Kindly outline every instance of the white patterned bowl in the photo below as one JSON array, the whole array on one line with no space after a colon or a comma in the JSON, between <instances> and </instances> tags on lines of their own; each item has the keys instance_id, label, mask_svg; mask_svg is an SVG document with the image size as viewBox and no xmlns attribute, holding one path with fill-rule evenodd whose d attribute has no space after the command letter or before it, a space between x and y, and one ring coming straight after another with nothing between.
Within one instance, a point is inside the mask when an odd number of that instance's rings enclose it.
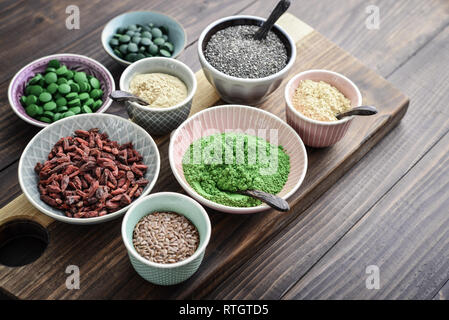
<instances>
[{"instance_id":1,"label":"white patterned bowl","mask_svg":"<svg viewBox=\"0 0 449 320\"><path fill-rule=\"evenodd\" d=\"M196 114L183 123L172 135L169 147L169 158L171 168L176 179L187 193L204 205L222 212L240 214L244 214L260 212L271 208L265 204L254 207L232 207L216 203L205 198L196 192L185 179L182 164L183 156L191 143L204 137L219 133L230 132L245 132L252 130L251 134L265 139L275 145L280 145L284 147L284 151L290 156L290 172L286 183L278 195L286 200L297 191L304 179L307 169L307 155L305 147L298 134L280 118L266 111L254 107L235 105L225 105L206 109ZM270 129L274 129L277 134L277 141L273 140L270 134Z\"/></svg>"},{"instance_id":2,"label":"white patterned bowl","mask_svg":"<svg viewBox=\"0 0 449 320\"><path fill-rule=\"evenodd\" d=\"M170 58L155 57L142 59L128 66L122 74L120 78L120 90L129 91L129 85L134 75L148 73L165 73L177 77L184 82L187 87L188 95L183 101L169 108L154 108L147 106L142 106L138 103L130 102L126 103L127 112L131 120L138 124L151 134L158 135L163 135L169 133L178 127L184 121L188 118L192 104L192 100L197 88L197 83L195 75L189 67L180 61Z\"/></svg>"},{"instance_id":3,"label":"white patterned bowl","mask_svg":"<svg viewBox=\"0 0 449 320\"><path fill-rule=\"evenodd\" d=\"M143 162L148 165L148 169L144 177L151 182L144 189L140 198L148 194L154 186L158 177L160 168L160 156L157 146L154 141L148 133L137 125L128 120L114 115L104 114L86 114L67 118L58 121L40 131L28 144L22 154L19 163L18 173L20 186L23 192L32 205L45 214L57 220L71 224L94 224L108 221L121 216L125 213L129 206L123 208L115 212L100 217L84 218L72 218L65 216L64 212L51 207L40 199L40 194L38 190L38 177L34 170L36 163L45 161L51 149L58 140L62 137L73 135L75 130L87 130L93 128L99 128L101 132L106 132L111 140L117 141L121 144L129 142L132 142L134 147L143 157Z\"/></svg>"},{"instance_id":4,"label":"white patterned bowl","mask_svg":"<svg viewBox=\"0 0 449 320\"><path fill-rule=\"evenodd\" d=\"M351 102L351 107L362 106L362 95L356 85L348 78L336 72L325 70L308 70L295 75L287 84L284 92L286 103L286 115L287 123L293 127L299 134L307 146L318 148L328 147L333 145L342 139L347 132L354 118L354 116L344 118L341 120L329 122L315 120L307 117L302 114L293 107L292 98L301 80L323 81L328 83L336 88L346 96Z\"/></svg>"},{"instance_id":5,"label":"white patterned bowl","mask_svg":"<svg viewBox=\"0 0 449 320\"><path fill-rule=\"evenodd\" d=\"M189 278L197 271L202 261L205 251L210 239L211 231L211 224L207 213L201 205L191 198L178 193L168 192L163 192L150 195L141 199L133 204L124 217L122 224L122 238L128 253L131 263L138 274L146 280L155 284L162 285L171 285L179 283ZM156 211L171 212L175 212L183 215L193 223L199 232L200 240L199 246L193 255L186 259L177 263L165 264L152 262L139 255L135 249L132 240L134 228L140 219L149 214Z\"/></svg>"}]
</instances>

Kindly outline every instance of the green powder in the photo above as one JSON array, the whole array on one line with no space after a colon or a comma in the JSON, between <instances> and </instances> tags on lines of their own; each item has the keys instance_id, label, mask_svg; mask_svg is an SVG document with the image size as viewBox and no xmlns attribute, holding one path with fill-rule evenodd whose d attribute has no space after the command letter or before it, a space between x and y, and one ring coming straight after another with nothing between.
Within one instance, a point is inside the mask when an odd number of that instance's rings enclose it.
<instances>
[{"instance_id":1,"label":"green powder","mask_svg":"<svg viewBox=\"0 0 449 320\"><path fill-rule=\"evenodd\" d=\"M228 133L209 136L192 143L183 158L183 169L186 180L200 195L214 202L229 206L240 207L252 207L260 205L262 201L235 192L239 190L259 190L274 194L280 193L287 180L290 170L290 159L281 146L275 146L269 143L264 139L249 135L237 133Z\"/></svg>"}]
</instances>

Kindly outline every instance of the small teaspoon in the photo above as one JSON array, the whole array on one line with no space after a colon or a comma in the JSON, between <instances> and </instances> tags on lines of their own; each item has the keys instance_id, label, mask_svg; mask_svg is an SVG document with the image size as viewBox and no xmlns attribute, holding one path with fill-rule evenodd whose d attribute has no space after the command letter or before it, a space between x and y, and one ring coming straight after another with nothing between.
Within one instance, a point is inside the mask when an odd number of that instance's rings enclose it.
<instances>
[{"instance_id":1,"label":"small teaspoon","mask_svg":"<svg viewBox=\"0 0 449 320\"><path fill-rule=\"evenodd\" d=\"M132 94L128 92L119 90L118 90L111 92L112 93L108 96L113 100L119 102L126 102L126 101L139 103L141 105L145 105L143 106L149 105L147 102L139 97Z\"/></svg>"},{"instance_id":2,"label":"small teaspoon","mask_svg":"<svg viewBox=\"0 0 449 320\"><path fill-rule=\"evenodd\" d=\"M351 109L343 113L337 114L336 117L339 121L340 120L345 117L356 115L365 116L373 115L378 113L378 110L373 106L359 106Z\"/></svg>"}]
</instances>

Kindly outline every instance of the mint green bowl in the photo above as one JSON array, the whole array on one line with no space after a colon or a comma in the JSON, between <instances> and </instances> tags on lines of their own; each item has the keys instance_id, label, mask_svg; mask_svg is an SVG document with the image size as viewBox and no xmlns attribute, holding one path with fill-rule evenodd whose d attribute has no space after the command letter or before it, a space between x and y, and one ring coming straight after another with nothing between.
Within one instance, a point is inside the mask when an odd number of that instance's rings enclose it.
<instances>
[{"instance_id":1,"label":"mint green bowl","mask_svg":"<svg viewBox=\"0 0 449 320\"><path fill-rule=\"evenodd\" d=\"M136 271L141 277L150 282L159 285L173 285L184 281L191 277L198 269L202 261L205 251L210 239L211 231L211 224L207 213L203 207L197 202L191 198L182 194L170 192L162 192L149 195L135 202L129 209L124 217L122 224L122 237L130 259L131 263ZM169 211L184 215L187 218L195 225L199 232L200 237L200 241L197 251L190 257L177 263L167 264L154 263L140 256L135 249L132 242L133 231L136 225L141 218L155 211Z\"/></svg>"}]
</instances>

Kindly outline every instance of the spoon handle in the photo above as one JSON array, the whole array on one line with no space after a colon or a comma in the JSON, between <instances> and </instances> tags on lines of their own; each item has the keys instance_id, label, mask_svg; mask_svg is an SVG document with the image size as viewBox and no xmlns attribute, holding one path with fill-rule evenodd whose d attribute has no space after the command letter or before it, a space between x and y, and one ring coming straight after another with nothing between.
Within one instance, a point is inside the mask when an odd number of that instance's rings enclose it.
<instances>
[{"instance_id":1,"label":"spoon handle","mask_svg":"<svg viewBox=\"0 0 449 320\"><path fill-rule=\"evenodd\" d=\"M373 106L358 106L360 107L356 107L348 111L337 115L336 118L339 120L345 117L351 116L354 115L359 115L366 116L373 115L378 113L377 109Z\"/></svg>"},{"instance_id":2,"label":"spoon handle","mask_svg":"<svg viewBox=\"0 0 449 320\"><path fill-rule=\"evenodd\" d=\"M113 100L119 102L124 102L128 101L132 102L136 102L142 105L148 105L148 103L144 100L128 92L123 91L119 90L118 90L111 92L112 93L108 96Z\"/></svg>"},{"instance_id":3,"label":"spoon handle","mask_svg":"<svg viewBox=\"0 0 449 320\"><path fill-rule=\"evenodd\" d=\"M290 210L289 204L283 199L275 195L258 190L242 190L244 191L239 191L239 193L244 195L251 196L251 197L256 198L267 204L271 207L277 210L282 212L286 212Z\"/></svg>"},{"instance_id":4,"label":"spoon handle","mask_svg":"<svg viewBox=\"0 0 449 320\"><path fill-rule=\"evenodd\" d=\"M266 37L268 33L279 18L280 16L286 12L290 5L290 1L288 0L281 0L276 6L268 18L255 34L253 38L257 40L261 40Z\"/></svg>"}]
</instances>

